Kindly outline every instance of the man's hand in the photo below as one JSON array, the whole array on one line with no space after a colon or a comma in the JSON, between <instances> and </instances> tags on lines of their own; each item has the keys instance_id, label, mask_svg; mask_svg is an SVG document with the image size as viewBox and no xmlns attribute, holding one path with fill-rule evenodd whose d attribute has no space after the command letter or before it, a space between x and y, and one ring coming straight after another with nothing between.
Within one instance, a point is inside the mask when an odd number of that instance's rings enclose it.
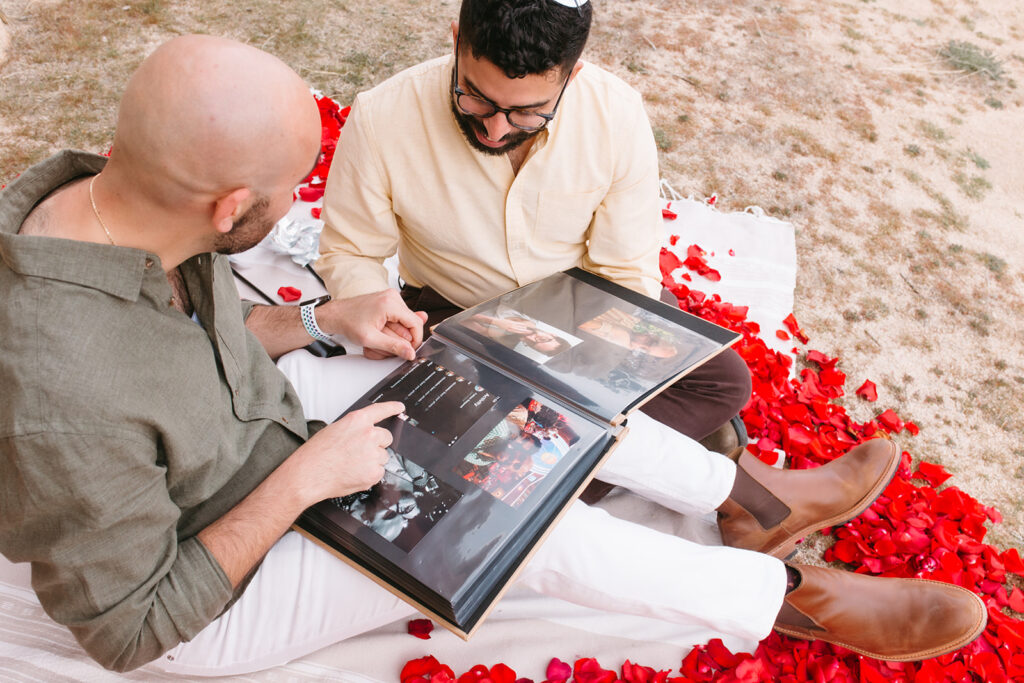
<instances>
[{"instance_id":1,"label":"man's hand","mask_svg":"<svg viewBox=\"0 0 1024 683\"><path fill-rule=\"evenodd\" d=\"M368 489L381 480L388 457L387 448L392 442L392 433L376 424L402 412L405 406L394 401L373 404L348 414L321 430L295 452L289 459L293 466L298 466L311 503L329 498L339 497Z\"/></svg>"},{"instance_id":2,"label":"man's hand","mask_svg":"<svg viewBox=\"0 0 1024 683\"><path fill-rule=\"evenodd\" d=\"M389 289L380 292L344 299L334 300L318 307L316 312L318 323L327 333L342 335L363 347L365 357L377 359L396 356L409 360L415 359L415 350L423 340L423 326L427 316L422 312L413 312L405 304L396 290Z\"/></svg>"},{"instance_id":3,"label":"man's hand","mask_svg":"<svg viewBox=\"0 0 1024 683\"><path fill-rule=\"evenodd\" d=\"M268 550L306 508L322 500L346 495L368 489L381 480L388 457L387 448L393 439L391 433L375 424L403 411L403 405L397 401L371 405L351 413L323 429L299 448L246 497L221 517L199 532L198 538L218 562L233 587L237 586Z\"/></svg>"}]
</instances>

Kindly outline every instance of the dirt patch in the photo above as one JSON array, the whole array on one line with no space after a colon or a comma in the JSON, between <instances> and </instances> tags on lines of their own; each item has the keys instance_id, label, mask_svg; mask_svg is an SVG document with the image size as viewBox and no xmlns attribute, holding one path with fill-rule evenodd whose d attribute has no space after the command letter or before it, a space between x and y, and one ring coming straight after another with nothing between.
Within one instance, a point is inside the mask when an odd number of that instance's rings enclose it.
<instances>
[{"instance_id":1,"label":"dirt patch","mask_svg":"<svg viewBox=\"0 0 1024 683\"><path fill-rule=\"evenodd\" d=\"M888 407L922 426L919 437L898 439L913 454L943 464L956 476L949 482L1002 511L1007 522L993 526L989 539L999 547L1024 546L1024 397L1024 148L1020 129L1024 67L1024 6L1014 0L880 0L823 3L805 0L773 5L739 0L609 0L595 4L596 23L585 57L617 73L644 93L660 150L662 173L680 193L702 197L717 191L724 211L755 205L796 225L800 266L795 312L815 348L840 357L850 393L866 378L879 384L877 404L849 397L845 405L858 420L870 419ZM401 69L451 49L449 23L457 15L457 0L424 3L396 0L362 3L321 0L282 4L264 0L79 0L73 3L15 0L2 4L11 30L9 58L0 71L0 183L62 146L104 151L109 143L120 89L131 70L157 43L180 33L205 32L233 37L278 54L317 88L343 102Z\"/></svg>"}]
</instances>

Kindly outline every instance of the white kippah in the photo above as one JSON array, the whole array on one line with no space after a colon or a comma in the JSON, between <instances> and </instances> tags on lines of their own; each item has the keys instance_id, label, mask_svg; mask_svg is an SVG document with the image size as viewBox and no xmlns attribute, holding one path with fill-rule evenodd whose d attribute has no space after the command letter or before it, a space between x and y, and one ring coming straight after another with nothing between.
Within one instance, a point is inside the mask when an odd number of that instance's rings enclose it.
<instances>
[{"instance_id":1,"label":"white kippah","mask_svg":"<svg viewBox=\"0 0 1024 683\"><path fill-rule=\"evenodd\" d=\"M586 4L590 0L551 0L551 1L566 7L573 8L578 8Z\"/></svg>"}]
</instances>

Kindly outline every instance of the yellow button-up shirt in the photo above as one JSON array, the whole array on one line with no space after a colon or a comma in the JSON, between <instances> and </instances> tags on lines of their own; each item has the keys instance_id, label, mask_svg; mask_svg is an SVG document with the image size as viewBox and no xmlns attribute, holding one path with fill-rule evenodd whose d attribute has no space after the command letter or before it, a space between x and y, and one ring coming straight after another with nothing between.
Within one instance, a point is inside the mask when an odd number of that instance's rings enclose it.
<instances>
[{"instance_id":1,"label":"yellow button-up shirt","mask_svg":"<svg viewBox=\"0 0 1024 683\"><path fill-rule=\"evenodd\" d=\"M660 292L658 254L662 235L657 154L652 132L639 94L616 76L586 63L566 90L554 120L537 137L517 175L506 155L485 155L473 149L463 137L451 109L450 85L453 60L450 55L415 66L358 96L340 138L328 180L323 213L325 224L316 266L332 295L341 299L388 288L384 260L398 252L400 277L417 288L428 285L452 302L465 308L568 267L579 266L652 297Z\"/></svg>"}]
</instances>

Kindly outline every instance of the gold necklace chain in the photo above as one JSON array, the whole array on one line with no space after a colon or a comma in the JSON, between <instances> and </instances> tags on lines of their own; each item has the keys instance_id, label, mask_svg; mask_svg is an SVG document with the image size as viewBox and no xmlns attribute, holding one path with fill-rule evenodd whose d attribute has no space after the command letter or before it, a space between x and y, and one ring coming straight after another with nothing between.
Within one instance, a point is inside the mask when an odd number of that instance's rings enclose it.
<instances>
[{"instance_id":1,"label":"gold necklace chain","mask_svg":"<svg viewBox=\"0 0 1024 683\"><path fill-rule=\"evenodd\" d=\"M94 199L93 188L94 181L98 175L94 175L90 181L88 188L90 201L94 214L105 233L111 245L117 246L111 235L109 230L100 216Z\"/></svg>"}]
</instances>

